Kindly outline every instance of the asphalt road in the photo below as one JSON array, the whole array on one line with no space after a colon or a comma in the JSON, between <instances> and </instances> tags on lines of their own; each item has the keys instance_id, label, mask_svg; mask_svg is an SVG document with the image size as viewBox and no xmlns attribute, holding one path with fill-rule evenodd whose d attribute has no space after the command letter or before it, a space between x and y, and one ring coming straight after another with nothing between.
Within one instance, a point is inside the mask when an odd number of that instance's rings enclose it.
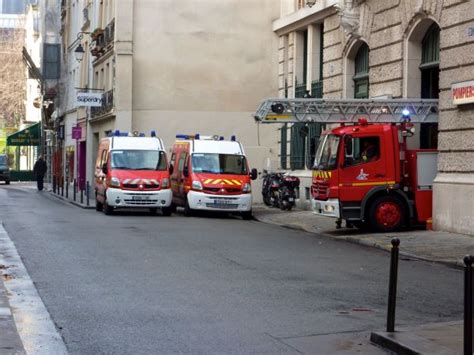
<instances>
[{"instance_id":1,"label":"asphalt road","mask_svg":"<svg viewBox=\"0 0 474 355\"><path fill-rule=\"evenodd\" d=\"M91 354L102 353L295 353L290 339L321 334L343 334L382 329L385 323L389 260L388 253L307 233L235 218L185 217L178 213L170 217L150 216L146 213L123 213L109 217L92 210L84 210L55 199L44 192L13 184L0 187L0 218L14 243L42 299L71 353ZM397 325L402 325L462 319L462 272L440 265L416 261L401 260L397 311Z\"/></svg>"}]
</instances>

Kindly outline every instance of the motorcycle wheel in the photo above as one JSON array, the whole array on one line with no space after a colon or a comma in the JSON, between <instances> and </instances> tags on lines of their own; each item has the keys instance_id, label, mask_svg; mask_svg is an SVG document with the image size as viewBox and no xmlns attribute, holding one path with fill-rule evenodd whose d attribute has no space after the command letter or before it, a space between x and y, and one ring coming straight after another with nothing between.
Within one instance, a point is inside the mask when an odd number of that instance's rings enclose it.
<instances>
[{"instance_id":1,"label":"motorcycle wheel","mask_svg":"<svg viewBox=\"0 0 474 355\"><path fill-rule=\"evenodd\" d=\"M263 195L263 201L265 205L270 206L272 205L270 197L267 195Z\"/></svg>"}]
</instances>

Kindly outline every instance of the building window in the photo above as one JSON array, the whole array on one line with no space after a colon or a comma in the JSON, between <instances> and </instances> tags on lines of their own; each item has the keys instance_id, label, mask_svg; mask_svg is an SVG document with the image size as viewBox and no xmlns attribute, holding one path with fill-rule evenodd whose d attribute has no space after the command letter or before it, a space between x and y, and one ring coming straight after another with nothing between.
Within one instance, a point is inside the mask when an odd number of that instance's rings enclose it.
<instances>
[{"instance_id":1,"label":"building window","mask_svg":"<svg viewBox=\"0 0 474 355\"><path fill-rule=\"evenodd\" d=\"M426 33L422 41L422 58L420 66L421 74L421 98L430 99L435 99L439 98L439 62L440 30L438 26L433 23ZM420 131L420 148L425 149L437 149L438 124L432 123L428 124L421 124Z\"/></svg>"},{"instance_id":2,"label":"building window","mask_svg":"<svg viewBox=\"0 0 474 355\"><path fill-rule=\"evenodd\" d=\"M44 79L59 79L60 71L60 44L51 44L45 43L44 46L43 72Z\"/></svg>"},{"instance_id":3,"label":"building window","mask_svg":"<svg viewBox=\"0 0 474 355\"><path fill-rule=\"evenodd\" d=\"M369 47L364 42L359 49L356 55L355 60L355 69L353 78L354 84L354 97L358 99L365 99L369 97Z\"/></svg>"},{"instance_id":4,"label":"building window","mask_svg":"<svg viewBox=\"0 0 474 355\"><path fill-rule=\"evenodd\" d=\"M304 169L305 163L305 147L306 127L306 123L295 123L291 128L290 155L290 169L293 170L300 169Z\"/></svg>"},{"instance_id":5,"label":"building window","mask_svg":"<svg viewBox=\"0 0 474 355\"><path fill-rule=\"evenodd\" d=\"M308 169L312 169L314 163L316 151L318 146L321 133L325 128L325 125L318 123L311 122L313 123L307 123L307 133L306 137L307 149L306 165Z\"/></svg>"}]
</instances>

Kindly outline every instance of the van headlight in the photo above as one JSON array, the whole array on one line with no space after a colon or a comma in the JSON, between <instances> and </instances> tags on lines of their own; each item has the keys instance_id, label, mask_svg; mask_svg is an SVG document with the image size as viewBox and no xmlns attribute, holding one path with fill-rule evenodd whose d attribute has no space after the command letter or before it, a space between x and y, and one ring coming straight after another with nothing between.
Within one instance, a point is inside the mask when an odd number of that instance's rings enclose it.
<instances>
[{"instance_id":1,"label":"van headlight","mask_svg":"<svg viewBox=\"0 0 474 355\"><path fill-rule=\"evenodd\" d=\"M169 188L169 179L167 178L163 178L161 182L161 186L164 190L165 189Z\"/></svg>"},{"instance_id":2,"label":"van headlight","mask_svg":"<svg viewBox=\"0 0 474 355\"><path fill-rule=\"evenodd\" d=\"M197 190L202 190L203 188L203 187L200 181L196 180L193 180L192 183L192 189Z\"/></svg>"},{"instance_id":3,"label":"van headlight","mask_svg":"<svg viewBox=\"0 0 474 355\"><path fill-rule=\"evenodd\" d=\"M120 180L118 178L114 177L112 177L110 181L110 186L113 187L120 187Z\"/></svg>"},{"instance_id":4,"label":"van headlight","mask_svg":"<svg viewBox=\"0 0 474 355\"><path fill-rule=\"evenodd\" d=\"M246 193L250 193L251 191L251 184L249 183L245 183L244 185L243 183L242 192Z\"/></svg>"}]
</instances>

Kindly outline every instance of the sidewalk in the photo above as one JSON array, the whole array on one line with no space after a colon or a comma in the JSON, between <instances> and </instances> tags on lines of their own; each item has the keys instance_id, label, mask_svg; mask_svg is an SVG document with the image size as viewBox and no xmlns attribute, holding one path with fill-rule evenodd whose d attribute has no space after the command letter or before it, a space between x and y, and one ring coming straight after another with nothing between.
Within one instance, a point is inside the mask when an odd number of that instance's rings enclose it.
<instances>
[{"instance_id":1,"label":"sidewalk","mask_svg":"<svg viewBox=\"0 0 474 355\"><path fill-rule=\"evenodd\" d=\"M460 268L464 267L463 257L468 254L474 255L474 237L458 234L420 229L394 233L363 233L355 228L346 228L336 229L335 219L315 215L310 211L295 210L289 212L280 210L262 205L258 205L253 208L254 218L262 222L322 235L330 238L342 240L384 250L388 252L391 250L391 239L396 236L400 241L400 255L427 261L441 263L451 267ZM381 331L372 333L370 339L374 343L397 354L461 354L463 349L463 322L448 322L444 323L428 324L416 327L397 328L393 334Z\"/></svg>"},{"instance_id":2,"label":"sidewalk","mask_svg":"<svg viewBox=\"0 0 474 355\"><path fill-rule=\"evenodd\" d=\"M466 235L435 231L429 231L420 229L394 233L364 233L355 228L346 228L336 229L335 219L316 215L310 211L294 210L289 212L257 204L253 209L254 218L262 222L322 235L335 239L343 240L380 249L387 251L391 251L391 239L396 236L400 241L400 255L427 261L442 263L451 266L460 268L464 266L463 257L468 254L474 255L474 237Z\"/></svg>"},{"instance_id":3,"label":"sidewalk","mask_svg":"<svg viewBox=\"0 0 474 355\"><path fill-rule=\"evenodd\" d=\"M77 190L75 198L74 197L73 188L74 187L70 186L67 192L65 187L63 190L59 189L54 193L50 184L44 187L45 191L49 192L52 197L68 202L78 207L86 209L95 209L95 199L93 195L93 189L90 193L89 200L87 198L85 191L83 191L81 197L81 191Z\"/></svg>"}]
</instances>

